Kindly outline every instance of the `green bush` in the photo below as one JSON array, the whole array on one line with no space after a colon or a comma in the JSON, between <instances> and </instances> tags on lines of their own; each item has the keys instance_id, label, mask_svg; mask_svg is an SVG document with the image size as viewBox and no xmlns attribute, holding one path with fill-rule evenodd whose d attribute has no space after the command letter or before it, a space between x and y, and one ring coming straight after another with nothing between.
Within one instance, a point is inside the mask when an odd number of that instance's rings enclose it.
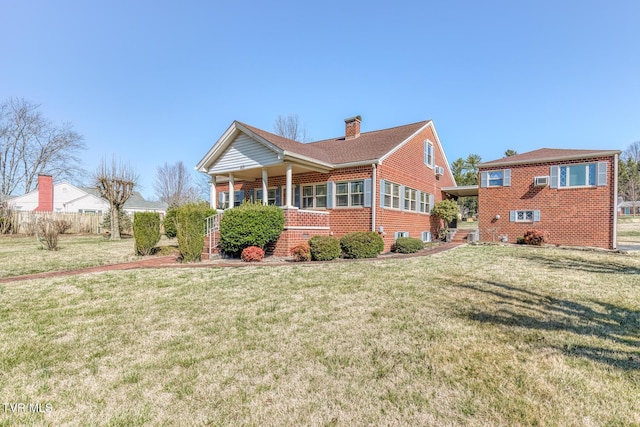
<instances>
[{"instance_id":1,"label":"green bush","mask_svg":"<svg viewBox=\"0 0 640 427\"><path fill-rule=\"evenodd\" d=\"M168 209L163 222L164 230L165 234L167 238L175 238L177 235L177 231L175 223L177 213L178 209L177 207L172 207Z\"/></svg>"},{"instance_id":2,"label":"green bush","mask_svg":"<svg viewBox=\"0 0 640 427\"><path fill-rule=\"evenodd\" d=\"M396 241L394 247L395 252L407 254L414 253L418 252L424 249L424 244L422 240L417 238L407 237L399 237Z\"/></svg>"},{"instance_id":3,"label":"green bush","mask_svg":"<svg viewBox=\"0 0 640 427\"><path fill-rule=\"evenodd\" d=\"M223 252L236 257L240 255L242 250L250 246L256 246L264 249L266 245L276 241L284 228L284 215L281 209L276 206L245 202L238 207L226 210L220 221L220 244Z\"/></svg>"},{"instance_id":4,"label":"green bush","mask_svg":"<svg viewBox=\"0 0 640 427\"><path fill-rule=\"evenodd\" d=\"M155 246L160 241L160 215L156 212L134 212L133 230L135 242L135 251L136 255L149 255L152 253Z\"/></svg>"},{"instance_id":5,"label":"green bush","mask_svg":"<svg viewBox=\"0 0 640 427\"><path fill-rule=\"evenodd\" d=\"M340 242L338 239L331 236L314 236L309 241L311 260L316 261L327 261L335 259L339 257L341 253Z\"/></svg>"},{"instance_id":6,"label":"green bush","mask_svg":"<svg viewBox=\"0 0 640 427\"><path fill-rule=\"evenodd\" d=\"M344 235L340 240L340 244L343 252L347 258L372 258L377 257L384 248L384 242L381 236L375 232L354 232Z\"/></svg>"},{"instance_id":7,"label":"green bush","mask_svg":"<svg viewBox=\"0 0 640 427\"><path fill-rule=\"evenodd\" d=\"M182 261L185 262L191 262L200 261L204 245L204 239L206 231L206 218L215 214L216 211L210 208L206 202L194 202L177 208L175 223L177 233L178 245Z\"/></svg>"}]
</instances>

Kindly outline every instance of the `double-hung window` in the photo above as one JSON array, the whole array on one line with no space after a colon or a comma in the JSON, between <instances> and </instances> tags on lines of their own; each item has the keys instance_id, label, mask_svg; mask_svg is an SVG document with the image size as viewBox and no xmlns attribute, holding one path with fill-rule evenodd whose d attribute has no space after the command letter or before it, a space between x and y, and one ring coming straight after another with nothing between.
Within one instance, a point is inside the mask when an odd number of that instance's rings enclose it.
<instances>
[{"instance_id":1,"label":"double-hung window","mask_svg":"<svg viewBox=\"0 0 640 427\"><path fill-rule=\"evenodd\" d=\"M405 186L404 205L404 210L407 211L417 211L417 194L418 194L417 190L406 187Z\"/></svg>"},{"instance_id":2,"label":"double-hung window","mask_svg":"<svg viewBox=\"0 0 640 427\"><path fill-rule=\"evenodd\" d=\"M317 184L315 185L306 185L302 187L302 208L310 209L313 208L326 208L327 204L327 184Z\"/></svg>"},{"instance_id":3,"label":"double-hung window","mask_svg":"<svg viewBox=\"0 0 640 427\"><path fill-rule=\"evenodd\" d=\"M430 196L427 192L422 192L421 194L420 192L419 208L419 212L422 213L430 213L431 211L430 200Z\"/></svg>"},{"instance_id":4,"label":"double-hung window","mask_svg":"<svg viewBox=\"0 0 640 427\"><path fill-rule=\"evenodd\" d=\"M488 186L491 187L503 186L503 171L499 170L501 171L492 171L488 172Z\"/></svg>"},{"instance_id":5,"label":"double-hung window","mask_svg":"<svg viewBox=\"0 0 640 427\"><path fill-rule=\"evenodd\" d=\"M434 147L432 142L428 140L424 140L424 162L426 166L433 167L434 165Z\"/></svg>"},{"instance_id":6,"label":"double-hung window","mask_svg":"<svg viewBox=\"0 0 640 427\"><path fill-rule=\"evenodd\" d=\"M489 187L509 187L511 184L511 171L512 170L508 169L501 170L483 171L480 174L481 183L480 181L480 187L484 188Z\"/></svg>"},{"instance_id":7,"label":"double-hung window","mask_svg":"<svg viewBox=\"0 0 640 427\"><path fill-rule=\"evenodd\" d=\"M356 180L358 181L340 182L336 183L336 207L360 207L364 206L364 180Z\"/></svg>"},{"instance_id":8,"label":"double-hung window","mask_svg":"<svg viewBox=\"0 0 640 427\"><path fill-rule=\"evenodd\" d=\"M400 185L388 181L384 181L384 201L383 206L389 208L400 209Z\"/></svg>"}]
</instances>

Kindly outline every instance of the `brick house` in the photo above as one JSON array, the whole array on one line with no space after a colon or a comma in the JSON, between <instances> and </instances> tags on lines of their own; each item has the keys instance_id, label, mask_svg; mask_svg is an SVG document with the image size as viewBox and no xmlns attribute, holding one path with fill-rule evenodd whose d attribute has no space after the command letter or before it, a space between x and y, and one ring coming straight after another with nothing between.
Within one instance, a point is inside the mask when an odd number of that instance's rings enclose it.
<instances>
[{"instance_id":1,"label":"brick house","mask_svg":"<svg viewBox=\"0 0 640 427\"><path fill-rule=\"evenodd\" d=\"M383 237L388 252L398 236L408 236L429 240L438 228L437 220L430 215L432 207L445 196L442 187L455 187L455 182L433 123L429 120L382 130L361 133L361 116L345 119L345 136L309 143L300 143L236 121L228 128L197 165L196 169L211 176L211 205L219 209L232 208L247 200L282 206L285 217L285 228L274 249L275 255L289 255L289 249L315 235L331 235L338 237L352 231L376 231Z\"/></svg>"},{"instance_id":2,"label":"brick house","mask_svg":"<svg viewBox=\"0 0 640 427\"><path fill-rule=\"evenodd\" d=\"M542 148L534 151L479 164L480 182L478 190L478 213L480 240L514 242L528 230L539 229L547 232L551 244L598 247L609 249L616 249L617 204L618 150L579 150Z\"/></svg>"}]
</instances>

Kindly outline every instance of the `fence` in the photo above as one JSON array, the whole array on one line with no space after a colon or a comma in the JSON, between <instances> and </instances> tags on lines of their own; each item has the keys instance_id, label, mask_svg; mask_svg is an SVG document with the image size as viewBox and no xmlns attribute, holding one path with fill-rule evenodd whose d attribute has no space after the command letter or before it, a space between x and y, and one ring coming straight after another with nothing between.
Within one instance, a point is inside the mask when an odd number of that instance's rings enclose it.
<instances>
[{"instance_id":1,"label":"fence","mask_svg":"<svg viewBox=\"0 0 640 427\"><path fill-rule=\"evenodd\" d=\"M13 218L11 233L17 234L33 234L35 223L38 218L50 218L56 220L63 220L68 221L71 225L69 229L65 233L76 234L98 234L105 230L101 226L103 215L96 213L69 213L47 212L13 211L11 214Z\"/></svg>"}]
</instances>

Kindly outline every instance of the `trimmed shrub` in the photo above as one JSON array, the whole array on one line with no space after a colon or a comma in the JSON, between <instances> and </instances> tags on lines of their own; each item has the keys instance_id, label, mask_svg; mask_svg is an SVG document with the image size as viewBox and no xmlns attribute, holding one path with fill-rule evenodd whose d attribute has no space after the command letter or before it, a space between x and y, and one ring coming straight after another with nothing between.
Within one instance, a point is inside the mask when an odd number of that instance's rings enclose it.
<instances>
[{"instance_id":1,"label":"trimmed shrub","mask_svg":"<svg viewBox=\"0 0 640 427\"><path fill-rule=\"evenodd\" d=\"M540 246L547 241L547 233L542 230L533 229L525 232L523 239L523 243L529 245L533 245Z\"/></svg>"},{"instance_id":2,"label":"trimmed shrub","mask_svg":"<svg viewBox=\"0 0 640 427\"><path fill-rule=\"evenodd\" d=\"M276 206L245 202L238 207L226 210L220 221L220 243L222 251L228 254L236 257L241 254L242 250L250 246L256 246L264 249L266 245L276 241L280 235L284 227L284 215L281 209Z\"/></svg>"},{"instance_id":3,"label":"trimmed shrub","mask_svg":"<svg viewBox=\"0 0 640 427\"><path fill-rule=\"evenodd\" d=\"M133 230L135 242L135 251L136 255L149 255L152 253L155 246L160 240L160 215L156 212L134 212Z\"/></svg>"},{"instance_id":4,"label":"trimmed shrub","mask_svg":"<svg viewBox=\"0 0 640 427\"><path fill-rule=\"evenodd\" d=\"M293 257L295 262L305 262L311 260L311 251L310 247L308 243L302 243L290 249L290 253Z\"/></svg>"},{"instance_id":5,"label":"trimmed shrub","mask_svg":"<svg viewBox=\"0 0 640 427\"><path fill-rule=\"evenodd\" d=\"M264 250L256 246L249 246L242 251L241 255L241 259L246 262L260 262L264 257Z\"/></svg>"},{"instance_id":6,"label":"trimmed shrub","mask_svg":"<svg viewBox=\"0 0 640 427\"><path fill-rule=\"evenodd\" d=\"M206 218L216 213L216 211L210 208L206 202L197 202L187 204L177 208L175 223L177 233L178 245L182 262L195 262L200 261L204 245L204 241L206 224L205 222Z\"/></svg>"},{"instance_id":7,"label":"trimmed shrub","mask_svg":"<svg viewBox=\"0 0 640 427\"><path fill-rule=\"evenodd\" d=\"M409 237L400 237L396 240L395 247L395 252L400 253L406 254L415 253L420 251L424 249L424 244L421 239Z\"/></svg>"},{"instance_id":8,"label":"trimmed shrub","mask_svg":"<svg viewBox=\"0 0 640 427\"><path fill-rule=\"evenodd\" d=\"M177 231L175 222L178 209L177 207L172 207L167 210L163 223L165 235L168 238L175 238L177 235Z\"/></svg>"},{"instance_id":9,"label":"trimmed shrub","mask_svg":"<svg viewBox=\"0 0 640 427\"><path fill-rule=\"evenodd\" d=\"M340 244L345 257L350 258L375 258L384 250L384 242L381 236L375 232L354 232L344 235L340 240Z\"/></svg>"},{"instance_id":10,"label":"trimmed shrub","mask_svg":"<svg viewBox=\"0 0 640 427\"><path fill-rule=\"evenodd\" d=\"M311 260L316 261L327 261L335 259L339 257L341 253L340 241L338 239L331 236L313 236L308 242L310 249Z\"/></svg>"}]
</instances>

